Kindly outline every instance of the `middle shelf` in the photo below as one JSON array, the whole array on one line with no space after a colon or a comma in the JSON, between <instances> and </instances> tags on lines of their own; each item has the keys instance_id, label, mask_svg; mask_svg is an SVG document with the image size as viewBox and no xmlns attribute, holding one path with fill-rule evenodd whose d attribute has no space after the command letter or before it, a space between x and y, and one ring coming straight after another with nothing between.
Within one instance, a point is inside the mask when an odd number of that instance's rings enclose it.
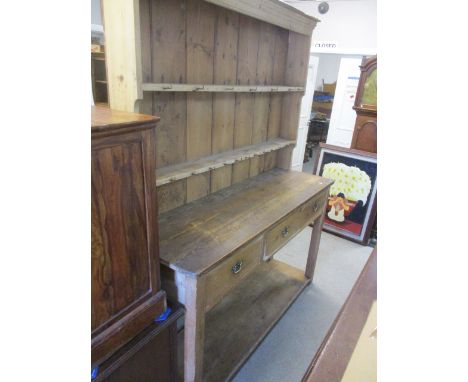
<instances>
[{"instance_id":1,"label":"middle shelf","mask_svg":"<svg viewBox=\"0 0 468 382\"><path fill-rule=\"evenodd\" d=\"M281 138L276 138L268 141L253 145L245 146L241 148L201 158L197 160L164 167L160 168L156 170L156 186L160 186L198 174L201 174L230 164L257 156L289 146L295 145L295 141Z\"/></svg>"}]
</instances>

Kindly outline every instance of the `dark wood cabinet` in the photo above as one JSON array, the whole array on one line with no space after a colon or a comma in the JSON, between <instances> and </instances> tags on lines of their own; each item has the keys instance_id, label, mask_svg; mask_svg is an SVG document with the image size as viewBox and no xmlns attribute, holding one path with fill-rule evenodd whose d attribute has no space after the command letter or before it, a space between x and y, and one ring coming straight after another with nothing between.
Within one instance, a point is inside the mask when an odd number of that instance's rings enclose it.
<instances>
[{"instance_id":1,"label":"dark wood cabinet","mask_svg":"<svg viewBox=\"0 0 468 382\"><path fill-rule=\"evenodd\" d=\"M91 132L92 142L91 164L92 184L91 206L92 216L92 252L91 256L92 292L92 364L101 362L134 337L166 309L165 292L160 289L155 168L155 144L154 139L157 117L115 111L100 107L93 107Z\"/></svg>"},{"instance_id":2,"label":"dark wood cabinet","mask_svg":"<svg viewBox=\"0 0 468 382\"><path fill-rule=\"evenodd\" d=\"M369 59L364 58L361 67L361 75L356 96L356 100L353 108L356 112L357 116L352 141L351 148L364 151L377 153L377 57L373 57Z\"/></svg>"},{"instance_id":3,"label":"dark wood cabinet","mask_svg":"<svg viewBox=\"0 0 468 382\"><path fill-rule=\"evenodd\" d=\"M128 382L132 381L139 382L175 382L177 379L177 319L183 315L183 309L180 305L170 304L172 312L165 321L158 323L153 323L140 333L131 341L123 347L104 363L95 371L96 375L94 382Z\"/></svg>"}]
</instances>

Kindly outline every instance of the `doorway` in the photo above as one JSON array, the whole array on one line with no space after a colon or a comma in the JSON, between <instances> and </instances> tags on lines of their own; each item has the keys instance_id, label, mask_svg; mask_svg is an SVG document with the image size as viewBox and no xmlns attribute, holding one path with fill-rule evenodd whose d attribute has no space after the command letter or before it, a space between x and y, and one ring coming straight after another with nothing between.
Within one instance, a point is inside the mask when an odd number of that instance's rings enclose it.
<instances>
[{"instance_id":1,"label":"doorway","mask_svg":"<svg viewBox=\"0 0 468 382\"><path fill-rule=\"evenodd\" d=\"M302 168L303 172L312 173L317 153L319 144L327 142L331 130L333 135L337 127L332 125L339 125L338 129L342 128L341 117L343 113L343 101L345 96L342 89L347 87L346 80L349 69L350 63L354 63L357 70L363 56L359 55L324 53L316 53L310 55L310 59L317 63L317 71L315 76L312 101L309 105L310 115L307 124L307 133L305 136L304 162ZM354 126L353 122L347 120L347 125L351 124ZM313 72L308 75L313 76Z\"/></svg>"}]
</instances>

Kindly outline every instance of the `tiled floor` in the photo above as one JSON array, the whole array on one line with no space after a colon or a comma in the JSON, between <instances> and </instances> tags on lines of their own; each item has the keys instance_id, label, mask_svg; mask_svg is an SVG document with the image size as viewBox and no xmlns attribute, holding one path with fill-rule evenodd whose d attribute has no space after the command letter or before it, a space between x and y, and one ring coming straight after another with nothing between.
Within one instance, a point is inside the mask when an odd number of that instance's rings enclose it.
<instances>
[{"instance_id":1,"label":"tiled floor","mask_svg":"<svg viewBox=\"0 0 468 382\"><path fill-rule=\"evenodd\" d=\"M235 377L234 381L239 382L291 382L300 381L308 366L349 293L373 248L359 245L327 233L323 232L313 283L306 288L262 343ZM307 227L278 252L275 258L304 270L310 238L311 228Z\"/></svg>"}]
</instances>

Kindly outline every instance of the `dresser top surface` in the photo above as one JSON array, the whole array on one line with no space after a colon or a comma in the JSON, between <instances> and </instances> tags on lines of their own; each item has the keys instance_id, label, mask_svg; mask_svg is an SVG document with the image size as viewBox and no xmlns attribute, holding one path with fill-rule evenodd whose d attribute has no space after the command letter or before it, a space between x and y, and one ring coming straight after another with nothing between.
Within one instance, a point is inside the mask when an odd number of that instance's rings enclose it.
<instances>
[{"instance_id":1,"label":"dresser top surface","mask_svg":"<svg viewBox=\"0 0 468 382\"><path fill-rule=\"evenodd\" d=\"M194 274L202 274L221 261L227 256L269 228L292 211L334 183L331 180L306 173L275 169L254 177L162 214L159 219L160 243L160 258L162 263L178 271Z\"/></svg>"},{"instance_id":2,"label":"dresser top surface","mask_svg":"<svg viewBox=\"0 0 468 382\"><path fill-rule=\"evenodd\" d=\"M135 125L146 127L148 128L154 126L155 123L159 121L159 117L148 115L127 112L115 110L100 106L92 106L91 113L91 132L101 132L115 130L128 127L137 126Z\"/></svg>"}]
</instances>

